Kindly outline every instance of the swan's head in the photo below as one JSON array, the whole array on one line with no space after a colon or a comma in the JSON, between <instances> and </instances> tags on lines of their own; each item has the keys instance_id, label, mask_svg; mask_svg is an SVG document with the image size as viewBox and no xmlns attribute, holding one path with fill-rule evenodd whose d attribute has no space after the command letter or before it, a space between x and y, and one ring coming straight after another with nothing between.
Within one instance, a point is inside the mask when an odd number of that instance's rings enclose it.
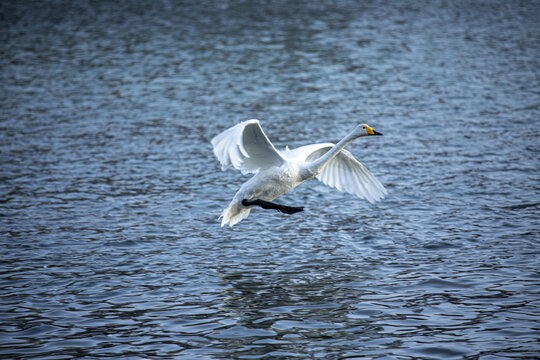
<instances>
[{"instance_id":1,"label":"swan's head","mask_svg":"<svg viewBox=\"0 0 540 360\"><path fill-rule=\"evenodd\" d=\"M353 133L355 137L359 137L373 135L383 135L383 134L376 131L373 128L366 124L360 124L354 129Z\"/></svg>"}]
</instances>

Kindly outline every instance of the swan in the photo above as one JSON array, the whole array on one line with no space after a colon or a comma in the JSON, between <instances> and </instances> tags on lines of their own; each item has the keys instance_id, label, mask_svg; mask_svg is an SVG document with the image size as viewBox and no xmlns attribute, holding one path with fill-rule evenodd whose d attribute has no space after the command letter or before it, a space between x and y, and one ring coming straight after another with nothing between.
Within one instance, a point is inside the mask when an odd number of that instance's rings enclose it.
<instances>
[{"instance_id":1,"label":"swan","mask_svg":"<svg viewBox=\"0 0 540 360\"><path fill-rule=\"evenodd\" d=\"M229 223L231 227L247 217L254 206L259 206L265 209L274 209L284 213L291 214L302 211L304 207L293 207L272 203L271 201L296 187L307 180L315 178L327 185L357 196L373 203L382 199L387 193L386 189L368 169L355 159L351 153L344 149L348 144L357 138L365 136L382 135L366 124L361 124L336 144L324 143L309 145L290 150L287 146L283 151L278 151L270 141L262 129L259 120L251 119L240 123L224 131L211 139L214 154L221 164L223 171L231 166L245 174L254 174L254 176L242 185L227 208L222 213L220 217L222 227Z\"/></svg>"}]
</instances>

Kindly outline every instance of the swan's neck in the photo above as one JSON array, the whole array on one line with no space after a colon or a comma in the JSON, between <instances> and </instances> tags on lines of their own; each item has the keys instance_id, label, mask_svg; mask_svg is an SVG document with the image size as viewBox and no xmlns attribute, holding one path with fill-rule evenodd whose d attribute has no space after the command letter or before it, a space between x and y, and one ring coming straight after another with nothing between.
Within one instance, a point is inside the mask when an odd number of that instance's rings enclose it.
<instances>
[{"instance_id":1,"label":"swan's neck","mask_svg":"<svg viewBox=\"0 0 540 360\"><path fill-rule=\"evenodd\" d=\"M351 133L345 137L335 145L327 152L322 156L316 160L312 162L307 166L309 171L313 176L317 176L332 159L336 156L351 142L358 137Z\"/></svg>"}]
</instances>

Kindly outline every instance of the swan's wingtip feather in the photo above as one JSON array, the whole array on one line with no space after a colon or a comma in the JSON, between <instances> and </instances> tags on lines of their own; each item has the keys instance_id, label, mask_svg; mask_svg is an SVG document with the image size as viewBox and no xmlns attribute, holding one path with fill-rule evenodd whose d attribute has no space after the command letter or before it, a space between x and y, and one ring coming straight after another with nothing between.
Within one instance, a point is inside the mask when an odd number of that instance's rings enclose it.
<instances>
[{"instance_id":1,"label":"swan's wingtip feather","mask_svg":"<svg viewBox=\"0 0 540 360\"><path fill-rule=\"evenodd\" d=\"M232 127L225 130L211 139L214 154L222 165L222 171L231 166L243 173L256 173L259 169L263 169L274 166L279 166L283 164L284 160L282 156L275 148L264 133L258 119L251 119L239 123Z\"/></svg>"}]
</instances>

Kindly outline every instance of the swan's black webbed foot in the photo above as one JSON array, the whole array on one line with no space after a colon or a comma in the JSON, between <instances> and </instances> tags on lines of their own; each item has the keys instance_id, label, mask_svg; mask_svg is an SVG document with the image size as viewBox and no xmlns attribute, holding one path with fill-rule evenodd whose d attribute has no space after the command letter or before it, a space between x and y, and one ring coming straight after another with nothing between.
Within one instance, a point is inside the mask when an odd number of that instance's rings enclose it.
<instances>
[{"instance_id":1,"label":"swan's black webbed foot","mask_svg":"<svg viewBox=\"0 0 540 360\"><path fill-rule=\"evenodd\" d=\"M274 209L280 212L288 214L293 214L304 210L304 207L294 207L277 204L259 199L252 200L251 202L246 199L242 199L242 206L253 206L253 205L262 207L264 209Z\"/></svg>"},{"instance_id":2,"label":"swan's black webbed foot","mask_svg":"<svg viewBox=\"0 0 540 360\"><path fill-rule=\"evenodd\" d=\"M276 210L277 210L283 213L289 214L293 214L304 210L304 207L295 207L282 205L276 204L277 206Z\"/></svg>"}]
</instances>

